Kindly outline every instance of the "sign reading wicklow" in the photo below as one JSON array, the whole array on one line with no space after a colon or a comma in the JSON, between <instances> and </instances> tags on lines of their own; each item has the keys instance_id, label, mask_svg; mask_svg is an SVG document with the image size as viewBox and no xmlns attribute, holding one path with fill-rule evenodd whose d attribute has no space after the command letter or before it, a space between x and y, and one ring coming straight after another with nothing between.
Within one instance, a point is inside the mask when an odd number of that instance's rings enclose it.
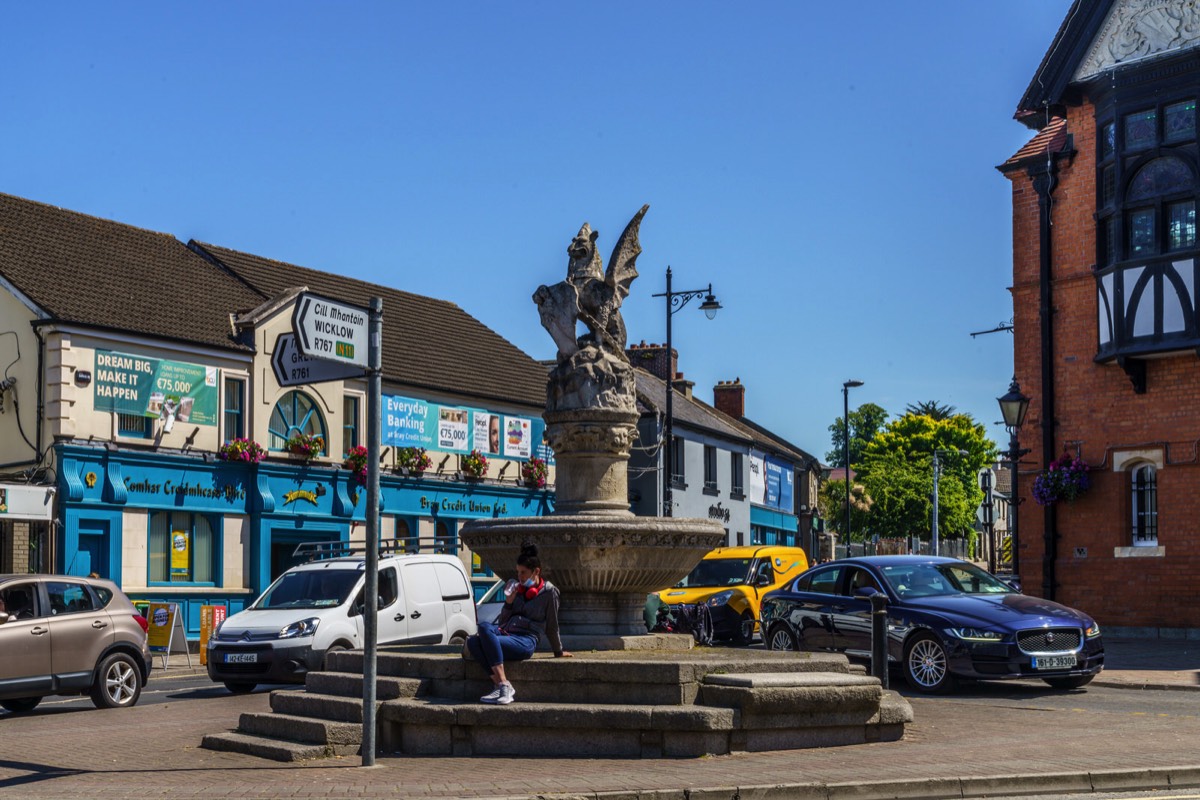
<instances>
[{"instance_id":1,"label":"sign reading wicklow","mask_svg":"<svg viewBox=\"0 0 1200 800\"><path fill-rule=\"evenodd\" d=\"M293 328L300 351L305 356L364 367L368 367L368 309L344 303L310 293L302 293L296 302L293 320Z\"/></svg>"},{"instance_id":2,"label":"sign reading wicklow","mask_svg":"<svg viewBox=\"0 0 1200 800\"><path fill-rule=\"evenodd\" d=\"M345 364L320 358L311 358L300 352L295 334L282 334L277 338L272 359L272 365L275 376L280 386L284 387L333 381L363 376L362 370L350 364Z\"/></svg>"}]
</instances>

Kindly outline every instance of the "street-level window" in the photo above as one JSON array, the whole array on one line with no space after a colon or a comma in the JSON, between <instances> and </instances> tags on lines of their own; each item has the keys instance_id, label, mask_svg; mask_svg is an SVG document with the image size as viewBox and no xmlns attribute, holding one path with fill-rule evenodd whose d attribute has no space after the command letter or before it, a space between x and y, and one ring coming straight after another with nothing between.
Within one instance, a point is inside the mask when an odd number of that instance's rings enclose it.
<instances>
[{"instance_id":1,"label":"street-level window","mask_svg":"<svg viewBox=\"0 0 1200 800\"><path fill-rule=\"evenodd\" d=\"M410 553L414 554L420 551L419 535L413 533L408 520L397 518L395 521L395 539L400 553Z\"/></svg>"},{"instance_id":2,"label":"street-level window","mask_svg":"<svg viewBox=\"0 0 1200 800\"><path fill-rule=\"evenodd\" d=\"M1157 546L1157 507L1156 468L1150 464L1144 464L1133 469L1131 473L1132 485L1132 537L1134 546Z\"/></svg>"},{"instance_id":3,"label":"street-level window","mask_svg":"<svg viewBox=\"0 0 1200 800\"><path fill-rule=\"evenodd\" d=\"M246 433L245 418L245 392L246 382L243 378L231 377L226 376L224 380L223 431L224 440L228 441L232 439L245 437Z\"/></svg>"},{"instance_id":4,"label":"street-level window","mask_svg":"<svg viewBox=\"0 0 1200 800\"><path fill-rule=\"evenodd\" d=\"M150 583L215 583L216 567L216 544L212 525L206 516L187 512L171 511L151 512L148 541L148 576Z\"/></svg>"},{"instance_id":5,"label":"street-level window","mask_svg":"<svg viewBox=\"0 0 1200 800\"><path fill-rule=\"evenodd\" d=\"M709 445L705 445L704 450L704 489L712 491L716 491L717 487L717 451L715 446Z\"/></svg>"},{"instance_id":6,"label":"street-level window","mask_svg":"<svg viewBox=\"0 0 1200 800\"><path fill-rule=\"evenodd\" d=\"M322 454L328 453L328 442L324 420L314 401L305 393L298 391L290 391L277 403L272 413L269 424L269 449L273 451L282 451L287 449L287 441L299 434L321 438L324 443Z\"/></svg>"},{"instance_id":7,"label":"street-level window","mask_svg":"<svg viewBox=\"0 0 1200 800\"><path fill-rule=\"evenodd\" d=\"M127 438L150 438L152 434L152 418L135 414L117 413L117 425L118 435Z\"/></svg>"}]
</instances>

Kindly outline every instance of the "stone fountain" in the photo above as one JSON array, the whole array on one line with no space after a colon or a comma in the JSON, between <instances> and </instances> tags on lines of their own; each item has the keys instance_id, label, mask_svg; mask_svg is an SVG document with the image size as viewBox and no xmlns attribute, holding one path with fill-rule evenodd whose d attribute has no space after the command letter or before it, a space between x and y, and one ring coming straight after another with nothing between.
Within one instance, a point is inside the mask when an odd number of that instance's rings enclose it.
<instances>
[{"instance_id":1,"label":"stone fountain","mask_svg":"<svg viewBox=\"0 0 1200 800\"><path fill-rule=\"evenodd\" d=\"M563 594L560 622L564 636L575 639L575 646L624 647L627 637L646 634L642 611L647 593L671 586L686 576L705 553L725 542L724 528L712 520L636 517L629 508L627 470L630 446L637 438L636 377L625 353L626 331L619 309L638 273L634 264L640 252L639 225L649 206L643 206L621 233L606 270L596 246L598 235L586 222L569 245L567 279L552 286L540 286L533 296L543 325L557 344L557 365L549 372L545 418L548 441L554 452L557 466L555 511L548 516L470 521L460 532L462 540L497 575L510 576L523 541L537 543L546 575ZM577 337L579 322L587 331Z\"/></svg>"}]
</instances>

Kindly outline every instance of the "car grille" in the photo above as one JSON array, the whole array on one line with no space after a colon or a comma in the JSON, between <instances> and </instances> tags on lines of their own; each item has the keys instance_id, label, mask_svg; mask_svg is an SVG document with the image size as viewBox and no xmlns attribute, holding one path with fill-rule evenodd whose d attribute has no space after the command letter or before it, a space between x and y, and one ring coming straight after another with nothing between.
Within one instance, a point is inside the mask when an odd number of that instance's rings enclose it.
<instances>
[{"instance_id":1,"label":"car grille","mask_svg":"<svg viewBox=\"0 0 1200 800\"><path fill-rule=\"evenodd\" d=\"M266 631L264 632L253 632L248 635L241 633L217 633L213 638L219 641L228 642L251 641L264 641L278 639L278 631Z\"/></svg>"},{"instance_id":2,"label":"car grille","mask_svg":"<svg viewBox=\"0 0 1200 800\"><path fill-rule=\"evenodd\" d=\"M1081 630L1076 628L1050 628L1017 632L1017 643L1022 652L1032 654L1069 653L1079 649L1081 642Z\"/></svg>"}]
</instances>

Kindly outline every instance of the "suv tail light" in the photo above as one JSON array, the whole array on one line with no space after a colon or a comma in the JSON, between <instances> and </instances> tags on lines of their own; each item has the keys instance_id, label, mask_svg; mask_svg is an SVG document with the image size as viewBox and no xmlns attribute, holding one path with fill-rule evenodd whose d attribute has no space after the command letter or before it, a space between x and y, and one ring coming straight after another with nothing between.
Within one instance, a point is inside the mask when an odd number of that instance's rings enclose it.
<instances>
[{"instance_id":1,"label":"suv tail light","mask_svg":"<svg viewBox=\"0 0 1200 800\"><path fill-rule=\"evenodd\" d=\"M142 629L144 632L148 633L148 626L149 628L148 620L144 617L138 614L134 614L133 618Z\"/></svg>"}]
</instances>

